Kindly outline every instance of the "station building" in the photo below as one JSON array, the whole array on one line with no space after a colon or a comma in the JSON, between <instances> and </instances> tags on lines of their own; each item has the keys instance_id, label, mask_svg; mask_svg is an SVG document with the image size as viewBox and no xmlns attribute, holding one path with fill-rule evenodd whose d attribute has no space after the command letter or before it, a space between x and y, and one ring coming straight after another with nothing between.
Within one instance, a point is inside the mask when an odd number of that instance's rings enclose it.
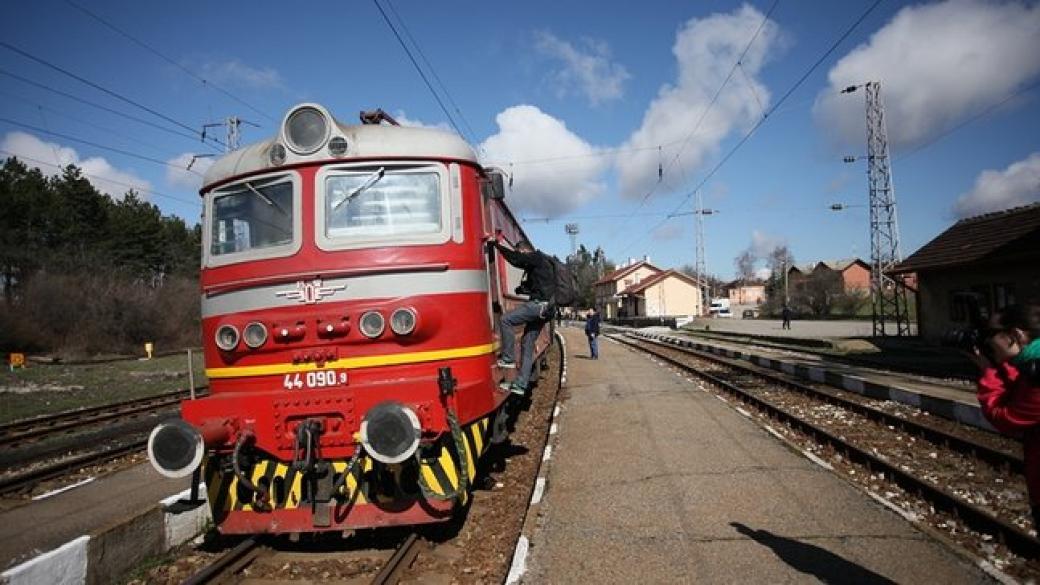
<instances>
[{"instance_id":1,"label":"station building","mask_svg":"<svg viewBox=\"0 0 1040 585\"><path fill-rule=\"evenodd\" d=\"M622 317L623 304L619 293L649 277L662 273L661 269L651 264L647 258L641 261L632 261L608 274L594 283L595 303L597 310L603 319L614 319Z\"/></svg>"},{"instance_id":2,"label":"station building","mask_svg":"<svg viewBox=\"0 0 1040 585\"><path fill-rule=\"evenodd\" d=\"M922 338L938 343L949 331L970 326L969 299L975 298L983 311L990 312L1018 302L1040 302L1040 203L1029 205L960 220L908 257L890 272L896 276L917 273L918 330Z\"/></svg>"},{"instance_id":3,"label":"station building","mask_svg":"<svg viewBox=\"0 0 1040 585\"><path fill-rule=\"evenodd\" d=\"M622 309L625 316L634 317L660 317L693 316L702 315L703 303L701 290L695 279L675 270L668 270L650 276L618 293L622 301Z\"/></svg>"}]
</instances>

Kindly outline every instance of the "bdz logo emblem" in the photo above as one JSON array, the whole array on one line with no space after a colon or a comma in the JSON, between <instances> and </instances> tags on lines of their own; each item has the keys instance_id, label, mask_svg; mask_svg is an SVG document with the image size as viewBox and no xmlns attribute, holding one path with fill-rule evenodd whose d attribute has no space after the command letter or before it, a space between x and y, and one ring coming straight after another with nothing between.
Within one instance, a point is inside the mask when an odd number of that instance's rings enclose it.
<instances>
[{"instance_id":1,"label":"bdz logo emblem","mask_svg":"<svg viewBox=\"0 0 1040 585\"><path fill-rule=\"evenodd\" d=\"M295 289L275 292L276 296L283 297L290 300L295 300L307 304L314 304L320 301L325 297L334 295L338 291L346 289L346 285L336 285L322 286L322 279L315 279L310 281L297 281Z\"/></svg>"}]
</instances>

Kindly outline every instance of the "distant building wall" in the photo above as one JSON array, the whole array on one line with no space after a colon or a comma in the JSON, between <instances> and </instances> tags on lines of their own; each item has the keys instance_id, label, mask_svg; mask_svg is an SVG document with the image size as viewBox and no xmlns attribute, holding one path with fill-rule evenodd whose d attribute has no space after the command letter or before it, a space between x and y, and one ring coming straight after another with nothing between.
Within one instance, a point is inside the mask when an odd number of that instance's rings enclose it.
<instances>
[{"instance_id":1,"label":"distant building wall","mask_svg":"<svg viewBox=\"0 0 1040 585\"><path fill-rule=\"evenodd\" d=\"M747 305L760 304L766 301L765 285L744 285L742 286L735 286L729 289L728 294L729 299L732 304L743 305Z\"/></svg>"},{"instance_id":2,"label":"distant building wall","mask_svg":"<svg viewBox=\"0 0 1040 585\"><path fill-rule=\"evenodd\" d=\"M853 263L846 268L842 273L843 285L845 292L855 289L870 290L870 269L858 263Z\"/></svg>"},{"instance_id":3,"label":"distant building wall","mask_svg":"<svg viewBox=\"0 0 1040 585\"><path fill-rule=\"evenodd\" d=\"M653 285L645 290L643 294L645 301L645 316L653 317L658 316L700 315L702 305L699 288L678 277L673 276Z\"/></svg>"}]
</instances>

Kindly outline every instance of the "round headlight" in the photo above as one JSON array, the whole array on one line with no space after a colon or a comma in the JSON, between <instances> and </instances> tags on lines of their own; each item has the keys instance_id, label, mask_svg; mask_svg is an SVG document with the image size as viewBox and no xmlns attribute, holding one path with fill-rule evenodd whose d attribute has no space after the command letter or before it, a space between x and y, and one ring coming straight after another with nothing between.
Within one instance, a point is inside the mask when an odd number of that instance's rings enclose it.
<instances>
[{"instance_id":1,"label":"round headlight","mask_svg":"<svg viewBox=\"0 0 1040 585\"><path fill-rule=\"evenodd\" d=\"M416 314L412 309L406 308L400 308L392 312L390 324L391 330L398 335L406 335L412 333L416 326Z\"/></svg>"},{"instance_id":2,"label":"round headlight","mask_svg":"<svg viewBox=\"0 0 1040 585\"><path fill-rule=\"evenodd\" d=\"M382 334L385 328L385 321L383 317L379 312L371 311L363 314L359 323L359 328L366 337L375 338Z\"/></svg>"},{"instance_id":3,"label":"round headlight","mask_svg":"<svg viewBox=\"0 0 1040 585\"><path fill-rule=\"evenodd\" d=\"M246 345L254 349L258 348L264 344L268 337L268 330L261 322L251 322L243 329L243 339Z\"/></svg>"},{"instance_id":4,"label":"round headlight","mask_svg":"<svg viewBox=\"0 0 1040 585\"><path fill-rule=\"evenodd\" d=\"M234 350L237 346L240 338L238 330L232 325L225 324L219 327L216 332L215 339L216 344L221 350L228 351Z\"/></svg>"},{"instance_id":5,"label":"round headlight","mask_svg":"<svg viewBox=\"0 0 1040 585\"><path fill-rule=\"evenodd\" d=\"M362 421L360 432L362 443L367 453L378 461L388 464L395 464L404 461L413 455L418 447L421 433L421 426L417 416L410 408L395 402L382 402L367 411Z\"/></svg>"},{"instance_id":6,"label":"round headlight","mask_svg":"<svg viewBox=\"0 0 1040 585\"><path fill-rule=\"evenodd\" d=\"M285 162L287 154L284 146L280 143L276 143L271 146L269 153L269 159L271 164L275 166L280 166Z\"/></svg>"},{"instance_id":7,"label":"round headlight","mask_svg":"<svg viewBox=\"0 0 1040 585\"><path fill-rule=\"evenodd\" d=\"M348 148L348 143L346 139L337 135L331 139L328 144L328 151L334 156L341 156L345 154Z\"/></svg>"},{"instance_id":8,"label":"round headlight","mask_svg":"<svg viewBox=\"0 0 1040 585\"><path fill-rule=\"evenodd\" d=\"M314 107L305 106L298 109L291 114L286 121L285 134L289 147L294 151L300 154L310 154L322 147L328 137L329 131L329 124L324 114Z\"/></svg>"}]
</instances>

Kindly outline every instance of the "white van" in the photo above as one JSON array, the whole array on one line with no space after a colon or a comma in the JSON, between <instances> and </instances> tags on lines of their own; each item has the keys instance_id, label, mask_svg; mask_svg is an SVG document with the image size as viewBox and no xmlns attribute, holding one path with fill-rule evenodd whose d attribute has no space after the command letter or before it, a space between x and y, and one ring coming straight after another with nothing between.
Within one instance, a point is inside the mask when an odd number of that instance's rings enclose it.
<instances>
[{"instance_id":1,"label":"white van","mask_svg":"<svg viewBox=\"0 0 1040 585\"><path fill-rule=\"evenodd\" d=\"M730 306L730 300L727 298L720 298L718 299L713 299L709 306L709 315L713 317L726 318L732 318L732 314Z\"/></svg>"}]
</instances>

